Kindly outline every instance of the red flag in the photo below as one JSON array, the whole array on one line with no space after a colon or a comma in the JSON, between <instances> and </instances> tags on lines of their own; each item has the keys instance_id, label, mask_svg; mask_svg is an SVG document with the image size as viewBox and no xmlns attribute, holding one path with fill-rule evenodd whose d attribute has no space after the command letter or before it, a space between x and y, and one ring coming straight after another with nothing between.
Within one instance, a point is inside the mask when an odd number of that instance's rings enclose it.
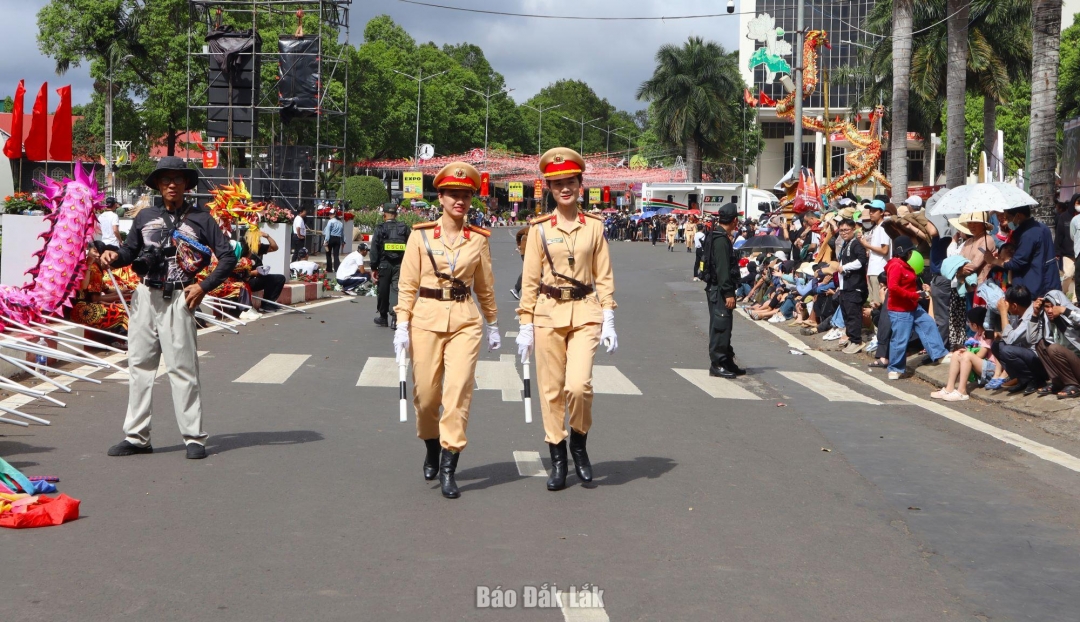
<instances>
[{"instance_id":1,"label":"red flag","mask_svg":"<svg viewBox=\"0 0 1080 622\"><path fill-rule=\"evenodd\" d=\"M71 105L71 88L69 84L56 90L61 99L54 114L52 125L52 135L49 150L49 159L62 162L69 162L73 160L72 110Z\"/></svg>"},{"instance_id":2,"label":"red flag","mask_svg":"<svg viewBox=\"0 0 1080 622\"><path fill-rule=\"evenodd\" d=\"M485 172L481 174L481 183L480 196L484 197L488 197L490 194L490 178L489 173Z\"/></svg>"},{"instance_id":3,"label":"red flag","mask_svg":"<svg viewBox=\"0 0 1080 622\"><path fill-rule=\"evenodd\" d=\"M775 107L777 102L762 91L761 90L759 97L760 105L764 107Z\"/></svg>"},{"instance_id":4,"label":"red flag","mask_svg":"<svg viewBox=\"0 0 1080 622\"><path fill-rule=\"evenodd\" d=\"M748 88L744 88L744 101L746 105L752 107L756 107L759 105L759 101L752 96Z\"/></svg>"},{"instance_id":5,"label":"red flag","mask_svg":"<svg viewBox=\"0 0 1080 622\"><path fill-rule=\"evenodd\" d=\"M25 91L24 80L20 80L14 98L14 102L12 120L12 134L6 142L3 149L4 154L10 159L15 160L22 158L23 138L23 103Z\"/></svg>"},{"instance_id":6,"label":"red flag","mask_svg":"<svg viewBox=\"0 0 1080 622\"><path fill-rule=\"evenodd\" d=\"M44 161L48 159L47 138L47 118L48 96L47 91L48 85L46 81L42 86L36 98L32 112L31 125L24 146L27 159L33 161Z\"/></svg>"}]
</instances>

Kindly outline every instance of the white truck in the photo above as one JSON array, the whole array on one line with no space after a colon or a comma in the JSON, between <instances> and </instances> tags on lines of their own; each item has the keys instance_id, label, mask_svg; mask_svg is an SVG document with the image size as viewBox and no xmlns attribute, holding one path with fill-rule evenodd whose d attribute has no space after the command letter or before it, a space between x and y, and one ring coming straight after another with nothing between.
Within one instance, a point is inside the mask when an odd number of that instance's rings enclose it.
<instances>
[{"instance_id":1,"label":"white truck","mask_svg":"<svg viewBox=\"0 0 1080 622\"><path fill-rule=\"evenodd\" d=\"M644 212L657 207L669 207L673 204L686 208L693 206L702 208L704 214L715 213L726 203L734 203L738 206L741 218L757 219L762 214L779 210L779 201L772 192L751 187L742 183L704 183L643 183L641 204Z\"/></svg>"}]
</instances>

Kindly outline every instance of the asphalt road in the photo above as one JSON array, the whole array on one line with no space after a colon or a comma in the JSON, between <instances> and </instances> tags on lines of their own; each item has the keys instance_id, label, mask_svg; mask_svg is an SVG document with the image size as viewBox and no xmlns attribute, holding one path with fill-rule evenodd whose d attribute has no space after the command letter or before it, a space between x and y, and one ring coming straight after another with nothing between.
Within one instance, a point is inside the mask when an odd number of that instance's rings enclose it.
<instances>
[{"instance_id":1,"label":"asphalt road","mask_svg":"<svg viewBox=\"0 0 1080 622\"><path fill-rule=\"evenodd\" d=\"M279 316L251 324L238 336L215 332L199 337L209 459L185 461L164 377L158 380L153 455L109 459L104 451L119 439L128 390L121 380L76 384L66 409L30 405L26 411L53 419L52 427L0 428L0 455L28 474L58 474L62 491L82 500L82 519L57 528L0 532L0 605L9 620L614 620L854 620L1003 620L1074 621L1080 618L1080 473L863 382L812 356L794 356L780 337L740 317L736 324L735 349L751 373L736 385L689 381L707 368L705 297L689 277L691 256L640 243L613 243L620 351L597 358L606 369L605 392L596 396L590 447L596 480L586 488L571 474L567 490L551 494L541 477L522 475L514 452L546 452L538 404L535 423L527 426L515 392L486 388L475 392L467 448L459 464L460 500L445 500L421 475L423 445L415 436L414 419L398 424L396 377L387 378L368 357L392 357L392 331L373 326L374 297L319 306L308 316ZM517 329L509 288L521 269L509 228L492 236L502 329ZM586 583L603 590L603 609L526 608L524 588L556 585L561 592ZM1005 415L966 403L954 409L1079 457L1080 450ZM490 364L481 386L519 386L503 357L516 351L510 336L500 351L480 356ZM515 608L477 608L477 587L515 591ZM925 398L926 386L904 380L898 386ZM390 386L356 386L366 364L368 380ZM233 382L245 374L264 383Z\"/></svg>"}]
</instances>

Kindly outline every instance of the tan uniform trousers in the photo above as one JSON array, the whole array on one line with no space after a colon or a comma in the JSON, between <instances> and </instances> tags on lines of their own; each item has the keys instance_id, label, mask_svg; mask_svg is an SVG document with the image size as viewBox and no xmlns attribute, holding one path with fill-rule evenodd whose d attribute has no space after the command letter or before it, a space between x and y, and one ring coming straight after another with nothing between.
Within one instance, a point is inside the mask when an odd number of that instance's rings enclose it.
<instances>
[{"instance_id":1,"label":"tan uniform trousers","mask_svg":"<svg viewBox=\"0 0 1080 622\"><path fill-rule=\"evenodd\" d=\"M193 314L187 309L184 294L179 290L174 293L170 302L164 300L162 291L139 285L132 296L132 317L129 323L129 351L128 364L130 377L128 409L123 429L127 441L142 448L150 443L152 404L152 394L160 359L163 354L171 386L175 416L185 442L204 444L208 436L203 428L199 378L199 363L197 353L197 331Z\"/></svg>"},{"instance_id":2,"label":"tan uniform trousers","mask_svg":"<svg viewBox=\"0 0 1080 622\"><path fill-rule=\"evenodd\" d=\"M481 323L466 324L456 332L437 332L416 328L409 328L413 358L414 401L418 437L423 440L439 438L443 448L457 452L463 450L467 443L466 430L475 381L475 367L479 355L482 332Z\"/></svg>"},{"instance_id":3,"label":"tan uniform trousers","mask_svg":"<svg viewBox=\"0 0 1080 622\"><path fill-rule=\"evenodd\" d=\"M568 436L565 419L568 411L570 427L582 434L588 433L592 423L591 415L593 396L592 377L594 356L600 340L601 324L587 324L577 327L546 328L537 326L534 330L534 341L537 366L537 379L545 431L545 441L550 444L558 444Z\"/></svg>"}]
</instances>

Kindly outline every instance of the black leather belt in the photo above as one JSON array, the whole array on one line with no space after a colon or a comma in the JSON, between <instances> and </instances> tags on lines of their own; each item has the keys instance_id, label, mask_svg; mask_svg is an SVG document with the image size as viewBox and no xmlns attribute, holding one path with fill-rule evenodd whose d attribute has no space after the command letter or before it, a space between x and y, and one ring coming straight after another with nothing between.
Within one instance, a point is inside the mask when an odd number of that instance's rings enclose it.
<instances>
[{"instance_id":1,"label":"black leather belt","mask_svg":"<svg viewBox=\"0 0 1080 622\"><path fill-rule=\"evenodd\" d=\"M175 290L176 289L183 289L195 283L195 280L181 281L169 281L165 282L146 279L147 280L143 280L143 284L152 289L165 290L168 286Z\"/></svg>"},{"instance_id":2,"label":"black leather belt","mask_svg":"<svg viewBox=\"0 0 1080 622\"><path fill-rule=\"evenodd\" d=\"M592 286L568 286L556 287L544 284L540 284L540 294L544 294L556 300L570 300L574 301L581 300L593 293L594 289Z\"/></svg>"},{"instance_id":3,"label":"black leather belt","mask_svg":"<svg viewBox=\"0 0 1080 622\"><path fill-rule=\"evenodd\" d=\"M467 287L457 286L448 286L440 288L434 288L418 287L418 296L420 297L438 300L448 301L452 300L458 302L466 301L470 296L470 292Z\"/></svg>"}]
</instances>

